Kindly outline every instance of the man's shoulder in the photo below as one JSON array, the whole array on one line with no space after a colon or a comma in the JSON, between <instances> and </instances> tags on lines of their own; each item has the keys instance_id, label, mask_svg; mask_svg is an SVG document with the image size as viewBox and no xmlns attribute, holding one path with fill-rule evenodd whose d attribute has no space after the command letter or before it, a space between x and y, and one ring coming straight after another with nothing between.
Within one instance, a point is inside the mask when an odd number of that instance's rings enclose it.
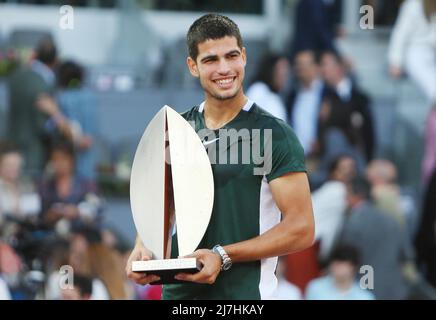
<instances>
[{"instance_id":1,"label":"man's shoulder","mask_svg":"<svg viewBox=\"0 0 436 320\"><path fill-rule=\"evenodd\" d=\"M194 120L196 115L198 114L199 106L194 106L189 109L182 112L180 114L184 119L188 121L190 120Z\"/></svg>"},{"instance_id":2,"label":"man's shoulder","mask_svg":"<svg viewBox=\"0 0 436 320\"><path fill-rule=\"evenodd\" d=\"M262 129L271 129L274 138L288 138L297 139L296 135L294 131L291 126L281 119L274 116L256 104L253 105L252 113L254 114L258 127Z\"/></svg>"}]
</instances>

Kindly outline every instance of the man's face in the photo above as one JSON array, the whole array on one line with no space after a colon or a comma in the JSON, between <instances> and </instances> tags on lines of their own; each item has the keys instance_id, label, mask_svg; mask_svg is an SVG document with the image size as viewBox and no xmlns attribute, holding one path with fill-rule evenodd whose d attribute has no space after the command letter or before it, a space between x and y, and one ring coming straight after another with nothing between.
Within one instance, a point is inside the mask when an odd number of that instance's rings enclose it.
<instances>
[{"instance_id":1,"label":"man's face","mask_svg":"<svg viewBox=\"0 0 436 320\"><path fill-rule=\"evenodd\" d=\"M322 56L321 63L321 69L322 75L324 79L329 85L334 86L344 77L344 71L342 66L331 53L327 53Z\"/></svg>"},{"instance_id":2,"label":"man's face","mask_svg":"<svg viewBox=\"0 0 436 320\"><path fill-rule=\"evenodd\" d=\"M22 162L23 162L22 158L20 154L15 152L10 152L12 153L8 153L3 156L0 162L0 177L1 177L7 181L11 182L15 182L19 177L21 173Z\"/></svg>"},{"instance_id":3,"label":"man's face","mask_svg":"<svg viewBox=\"0 0 436 320\"><path fill-rule=\"evenodd\" d=\"M343 282L350 282L354 280L355 274L356 271L354 266L351 262L347 261L333 261L330 266L330 271L332 276L334 277L336 281Z\"/></svg>"},{"instance_id":4,"label":"man's face","mask_svg":"<svg viewBox=\"0 0 436 320\"><path fill-rule=\"evenodd\" d=\"M74 170L74 161L69 154L66 153L62 151L54 150L51 156L51 165L52 165L56 175L63 175L72 174Z\"/></svg>"},{"instance_id":5,"label":"man's face","mask_svg":"<svg viewBox=\"0 0 436 320\"><path fill-rule=\"evenodd\" d=\"M319 69L317 64L315 60L315 56L313 52L309 51L303 51L298 54L295 58L295 70L297 77L302 83L307 85L317 78L319 74Z\"/></svg>"},{"instance_id":6,"label":"man's face","mask_svg":"<svg viewBox=\"0 0 436 320\"><path fill-rule=\"evenodd\" d=\"M234 98L242 91L242 85L245 73L246 57L245 48L240 48L235 37L226 37L215 40L208 40L198 45L198 54L196 62L189 56L187 62L190 71L193 76L198 77L202 86L205 91L207 96L220 100L225 100Z\"/></svg>"},{"instance_id":7,"label":"man's face","mask_svg":"<svg viewBox=\"0 0 436 320\"><path fill-rule=\"evenodd\" d=\"M337 168L334 173L334 178L344 183L348 183L349 182L355 177L357 169L356 167L356 163L354 159L350 157L342 157L339 162Z\"/></svg>"}]
</instances>

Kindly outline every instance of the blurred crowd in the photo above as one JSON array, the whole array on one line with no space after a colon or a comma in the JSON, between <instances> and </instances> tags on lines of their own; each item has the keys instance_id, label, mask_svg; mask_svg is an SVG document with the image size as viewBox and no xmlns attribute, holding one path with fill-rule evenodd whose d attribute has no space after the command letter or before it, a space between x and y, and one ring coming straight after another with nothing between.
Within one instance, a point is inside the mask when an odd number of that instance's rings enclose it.
<instances>
[{"instance_id":1,"label":"blurred crowd","mask_svg":"<svg viewBox=\"0 0 436 320\"><path fill-rule=\"evenodd\" d=\"M316 243L306 250L280 258L277 273L279 283L277 299L436 299L436 204L433 196L436 192L436 11L434 0L404 0L392 33L387 58L393 78L407 76L421 89L432 109L428 116L424 140L416 143L426 144L422 170L422 193L418 198L408 193L406 187L399 184L397 168L392 159L378 157L378 145L372 99L359 85L352 58L344 56L336 44L337 37L345 36L339 24L340 7L335 0L304 0L297 3L292 44L285 53L267 53L257 65L254 78L246 80L246 95L267 111L291 125L305 150L316 225ZM30 62L16 70L8 79L9 105L7 139L0 144L0 299L160 299L159 286L138 287L126 278L124 267L131 249L117 232L107 227L104 221L104 197L99 191L96 171L97 159L94 140L98 132L97 100L84 84L85 70L76 61L59 61L55 44L49 37L40 41ZM60 271L64 265L74 269L74 287L67 290L61 284L68 284Z\"/></svg>"}]
</instances>

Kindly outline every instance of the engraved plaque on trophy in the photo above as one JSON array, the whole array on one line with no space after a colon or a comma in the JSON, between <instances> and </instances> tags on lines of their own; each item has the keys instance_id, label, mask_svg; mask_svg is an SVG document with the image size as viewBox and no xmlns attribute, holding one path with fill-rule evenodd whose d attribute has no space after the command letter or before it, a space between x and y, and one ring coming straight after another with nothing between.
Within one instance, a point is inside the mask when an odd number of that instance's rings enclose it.
<instances>
[{"instance_id":1,"label":"engraved plaque on trophy","mask_svg":"<svg viewBox=\"0 0 436 320\"><path fill-rule=\"evenodd\" d=\"M211 217L214 195L214 188L212 170L207 153L200 139L190 124L180 115L170 107L164 106L149 123L140 141L136 151L132 167L130 186L130 200L133 217L136 229L143 243L153 254L152 260L146 261L133 261L131 271L157 275L162 279L154 284L171 283L181 282L173 278L178 273L194 273L199 271L201 267L195 258L187 258L171 259L171 242L172 236L177 228L177 243L179 256L185 256L195 251L205 233Z\"/></svg>"}]
</instances>

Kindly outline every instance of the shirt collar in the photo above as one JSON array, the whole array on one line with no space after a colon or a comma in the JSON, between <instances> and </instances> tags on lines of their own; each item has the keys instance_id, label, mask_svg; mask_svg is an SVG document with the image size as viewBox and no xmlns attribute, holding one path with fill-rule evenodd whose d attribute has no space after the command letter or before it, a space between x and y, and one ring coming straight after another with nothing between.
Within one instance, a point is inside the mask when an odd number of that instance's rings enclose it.
<instances>
[{"instance_id":1,"label":"shirt collar","mask_svg":"<svg viewBox=\"0 0 436 320\"><path fill-rule=\"evenodd\" d=\"M249 99L247 99L247 101L245 105L243 106L242 110L246 111L246 112L250 111L254 104L254 102ZM205 101L203 101L200 105L198 111L198 112L202 113L204 111Z\"/></svg>"}]
</instances>

